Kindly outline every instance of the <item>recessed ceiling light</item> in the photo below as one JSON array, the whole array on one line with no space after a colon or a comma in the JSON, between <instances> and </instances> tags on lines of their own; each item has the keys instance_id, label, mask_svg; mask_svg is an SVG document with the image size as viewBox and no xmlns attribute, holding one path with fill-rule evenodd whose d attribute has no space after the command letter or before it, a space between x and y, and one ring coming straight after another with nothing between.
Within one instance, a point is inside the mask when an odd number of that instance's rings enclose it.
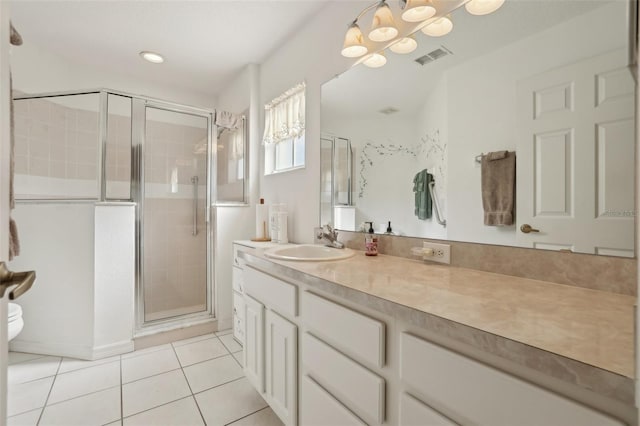
<instances>
[{"instance_id":1,"label":"recessed ceiling light","mask_svg":"<svg viewBox=\"0 0 640 426\"><path fill-rule=\"evenodd\" d=\"M143 51L138 54L143 58L143 59L149 62L156 63L163 63L165 58L161 55L157 53L149 51Z\"/></svg>"}]
</instances>

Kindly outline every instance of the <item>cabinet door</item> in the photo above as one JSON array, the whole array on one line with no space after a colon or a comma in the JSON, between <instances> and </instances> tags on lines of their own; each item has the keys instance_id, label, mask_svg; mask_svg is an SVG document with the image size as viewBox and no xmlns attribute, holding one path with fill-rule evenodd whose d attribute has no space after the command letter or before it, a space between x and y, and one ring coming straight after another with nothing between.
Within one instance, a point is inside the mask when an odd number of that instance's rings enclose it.
<instances>
[{"instance_id":1,"label":"cabinet door","mask_svg":"<svg viewBox=\"0 0 640 426\"><path fill-rule=\"evenodd\" d=\"M266 399L273 410L286 425L292 426L297 424L297 327L269 309L266 313L265 322L266 356Z\"/></svg>"},{"instance_id":2,"label":"cabinet door","mask_svg":"<svg viewBox=\"0 0 640 426\"><path fill-rule=\"evenodd\" d=\"M245 294L244 299L244 349L243 354L244 374L261 395L264 391L264 344L263 340L264 334L264 321L265 309L263 305Z\"/></svg>"},{"instance_id":3,"label":"cabinet door","mask_svg":"<svg viewBox=\"0 0 640 426\"><path fill-rule=\"evenodd\" d=\"M424 425L435 426L456 426L456 424L417 399L406 393L402 393L400 400L400 420L399 424L402 426L420 426Z\"/></svg>"}]
</instances>

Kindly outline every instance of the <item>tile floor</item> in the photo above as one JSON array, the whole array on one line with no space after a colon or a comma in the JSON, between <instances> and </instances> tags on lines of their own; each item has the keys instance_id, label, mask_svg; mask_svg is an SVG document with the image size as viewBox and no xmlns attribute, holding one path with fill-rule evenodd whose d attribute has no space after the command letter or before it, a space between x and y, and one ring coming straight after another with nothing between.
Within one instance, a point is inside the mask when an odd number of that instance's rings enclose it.
<instances>
[{"instance_id":1,"label":"tile floor","mask_svg":"<svg viewBox=\"0 0 640 426\"><path fill-rule=\"evenodd\" d=\"M9 354L8 393L9 426L25 425L103 425L112 426L191 425L278 426L283 424L242 375L242 348L233 339L229 329L224 331L153 347L96 361L84 361L73 359L13 352Z\"/></svg>"}]
</instances>

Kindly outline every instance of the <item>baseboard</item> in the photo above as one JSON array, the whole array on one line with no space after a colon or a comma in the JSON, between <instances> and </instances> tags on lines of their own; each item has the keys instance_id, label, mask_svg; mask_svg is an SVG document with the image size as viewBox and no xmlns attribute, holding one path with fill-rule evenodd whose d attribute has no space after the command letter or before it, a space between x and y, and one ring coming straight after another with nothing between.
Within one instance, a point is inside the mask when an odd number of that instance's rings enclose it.
<instances>
[{"instance_id":1,"label":"baseboard","mask_svg":"<svg viewBox=\"0 0 640 426\"><path fill-rule=\"evenodd\" d=\"M93 348L93 360L101 359L134 351L134 341L131 339L106 345L99 346Z\"/></svg>"},{"instance_id":2,"label":"baseboard","mask_svg":"<svg viewBox=\"0 0 640 426\"><path fill-rule=\"evenodd\" d=\"M47 355L66 357L88 360L91 360L93 356L93 347L86 345L55 343L46 343L23 341L15 339L10 342L9 347L10 351Z\"/></svg>"},{"instance_id":3,"label":"baseboard","mask_svg":"<svg viewBox=\"0 0 640 426\"><path fill-rule=\"evenodd\" d=\"M56 356L73 358L87 360L95 360L133 351L134 347L133 340L124 341L97 347L93 347L86 345L55 343L46 343L23 341L15 339L10 342L9 347L10 351Z\"/></svg>"}]
</instances>

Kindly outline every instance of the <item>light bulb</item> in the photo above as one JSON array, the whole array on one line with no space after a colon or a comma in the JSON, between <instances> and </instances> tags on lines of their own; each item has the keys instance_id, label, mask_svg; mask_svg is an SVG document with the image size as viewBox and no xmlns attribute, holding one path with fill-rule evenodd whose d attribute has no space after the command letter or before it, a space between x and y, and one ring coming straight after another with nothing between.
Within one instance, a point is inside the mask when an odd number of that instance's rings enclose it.
<instances>
[{"instance_id":1,"label":"light bulb","mask_svg":"<svg viewBox=\"0 0 640 426\"><path fill-rule=\"evenodd\" d=\"M161 55L157 53L149 51L141 51L139 54L142 58L149 62L156 63L163 63L165 58Z\"/></svg>"},{"instance_id":2,"label":"light bulb","mask_svg":"<svg viewBox=\"0 0 640 426\"><path fill-rule=\"evenodd\" d=\"M413 37L409 36L410 37L405 37L400 39L395 43L388 48L395 53L402 54L406 54L414 51L417 47L417 42Z\"/></svg>"},{"instance_id":3,"label":"light bulb","mask_svg":"<svg viewBox=\"0 0 640 426\"><path fill-rule=\"evenodd\" d=\"M438 19L426 26L421 29L422 32L428 36L437 37L443 36L452 31L453 25L450 15L442 17Z\"/></svg>"},{"instance_id":4,"label":"light bulb","mask_svg":"<svg viewBox=\"0 0 640 426\"><path fill-rule=\"evenodd\" d=\"M378 68L383 66L386 64L387 60L383 52L379 52L381 53L374 53L370 55L367 59L363 61L363 64L368 67L373 68Z\"/></svg>"},{"instance_id":5,"label":"light bulb","mask_svg":"<svg viewBox=\"0 0 640 426\"><path fill-rule=\"evenodd\" d=\"M505 0L471 0L465 4L465 8L470 14L477 15L484 15L489 14L495 11L500 8L503 4Z\"/></svg>"},{"instance_id":6,"label":"light bulb","mask_svg":"<svg viewBox=\"0 0 640 426\"><path fill-rule=\"evenodd\" d=\"M430 0L407 0L405 8L401 16L404 21L409 22L420 22L430 18L435 15L436 9L432 5Z\"/></svg>"}]
</instances>

